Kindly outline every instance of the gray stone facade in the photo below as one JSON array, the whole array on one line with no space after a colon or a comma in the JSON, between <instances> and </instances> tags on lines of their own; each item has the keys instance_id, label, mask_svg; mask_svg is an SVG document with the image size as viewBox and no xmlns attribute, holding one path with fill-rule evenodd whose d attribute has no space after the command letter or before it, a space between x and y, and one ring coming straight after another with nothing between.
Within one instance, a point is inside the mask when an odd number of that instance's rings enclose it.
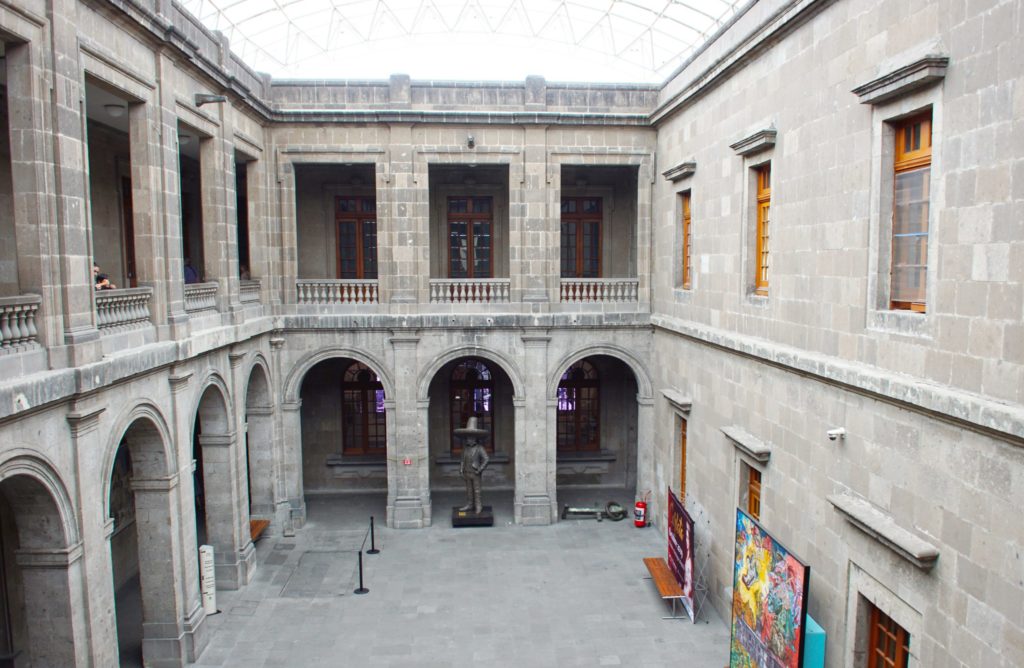
<instances>
[{"instance_id":1,"label":"gray stone facade","mask_svg":"<svg viewBox=\"0 0 1024 668\"><path fill-rule=\"evenodd\" d=\"M415 529L436 521L431 492L459 486L452 442L460 362L486 366L496 434L487 485L513 490L516 523L541 526L558 521L560 486L626 489L639 497L651 490L654 522L664 528L666 489L684 487L714 608L729 617L734 521L750 469L762 472L761 522L811 567L809 612L828 632L828 665L865 666L866 610L877 606L910 633L911 667L1024 665L1024 463L1024 65L1017 42L1024 23L1020 2L938 3L921 0L759 0L661 86L561 84L530 76L525 82L276 81L247 69L217 36L168 1L55 2L0 8L6 73L0 136L0 518L12 624L6 643L42 666L116 665L116 591L135 576L141 580L145 658L150 666L179 666L200 656L208 639L199 594L198 544L214 545L218 587L245 588L256 568L249 519L267 519L275 535L301 527L309 493L379 492L387 498L387 526ZM928 108L933 123L925 313L890 308L894 123ZM490 269L481 277L451 276L459 254L448 235L447 205L457 197L490 198ZM600 199L599 278L562 277L562 198ZM562 381L585 360L600 380L592 451L558 452ZM353 363L364 364L381 390L383 445L374 455L348 452L345 371ZM352 279L339 275L340 197L373 199L377 275ZM754 291L755 167L772 166L772 231L767 295ZM692 281L682 287L681 194L690 194ZM95 260L118 286L94 291L89 269ZM226 95L226 102L200 104L196 94ZM186 283L186 257L199 275Z\"/></svg>"}]
</instances>

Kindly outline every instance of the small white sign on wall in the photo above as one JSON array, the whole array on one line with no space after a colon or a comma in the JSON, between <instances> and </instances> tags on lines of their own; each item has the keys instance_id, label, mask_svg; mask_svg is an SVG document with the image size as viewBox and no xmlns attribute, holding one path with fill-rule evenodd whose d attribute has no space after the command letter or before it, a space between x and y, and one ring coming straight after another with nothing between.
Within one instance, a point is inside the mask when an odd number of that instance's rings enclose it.
<instances>
[{"instance_id":1,"label":"small white sign on wall","mask_svg":"<svg viewBox=\"0 0 1024 668\"><path fill-rule=\"evenodd\" d=\"M201 545L199 549L200 573L200 583L202 604L205 614L209 615L217 613L216 602L214 548L209 545Z\"/></svg>"}]
</instances>

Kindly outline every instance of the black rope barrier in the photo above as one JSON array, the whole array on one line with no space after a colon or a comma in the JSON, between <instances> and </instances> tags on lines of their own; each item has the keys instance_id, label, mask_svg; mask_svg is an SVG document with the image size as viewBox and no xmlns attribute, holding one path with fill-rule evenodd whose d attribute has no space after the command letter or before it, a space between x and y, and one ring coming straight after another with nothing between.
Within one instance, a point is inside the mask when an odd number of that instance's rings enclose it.
<instances>
[{"instance_id":1,"label":"black rope barrier","mask_svg":"<svg viewBox=\"0 0 1024 668\"><path fill-rule=\"evenodd\" d=\"M367 554L377 554L381 551L375 547L374 517L371 515L369 526L358 551L358 561L359 587L353 591L356 594L366 594L370 590L364 586L363 554L365 550ZM367 538L369 538L371 546L369 550L365 549Z\"/></svg>"}]
</instances>

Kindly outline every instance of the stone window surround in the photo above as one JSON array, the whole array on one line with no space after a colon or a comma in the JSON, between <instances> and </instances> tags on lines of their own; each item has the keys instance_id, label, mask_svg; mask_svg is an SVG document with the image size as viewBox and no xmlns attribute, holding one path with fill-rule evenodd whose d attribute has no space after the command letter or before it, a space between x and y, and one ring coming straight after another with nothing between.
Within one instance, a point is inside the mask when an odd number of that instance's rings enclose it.
<instances>
[{"instance_id":1,"label":"stone window surround","mask_svg":"<svg viewBox=\"0 0 1024 668\"><path fill-rule=\"evenodd\" d=\"M868 257L867 324L868 329L927 338L934 336L934 318L930 316L938 311L941 304L937 303L938 234L935 203L944 201L942 170L942 121L941 86L909 88L906 93L872 105L872 132L869 235ZM926 281L926 313L889 309L892 214L894 195L895 123L931 108L932 116L932 154L930 190L929 235L927 244L928 266Z\"/></svg>"},{"instance_id":2,"label":"stone window surround","mask_svg":"<svg viewBox=\"0 0 1024 668\"><path fill-rule=\"evenodd\" d=\"M906 587L891 588L880 582L871 572L851 560L849 564L845 642L843 650L844 664L856 668L867 668L867 649L869 641L869 618L871 605L878 608L908 632L910 643L910 652L908 668L920 668L921 664L917 652L918 641L923 630L922 615L915 606L904 600L895 590L910 592Z\"/></svg>"},{"instance_id":3,"label":"stone window surround","mask_svg":"<svg viewBox=\"0 0 1024 668\"><path fill-rule=\"evenodd\" d=\"M777 132L772 124L767 128L760 130L730 145L730 146L742 160L742 184L741 215L740 266L742 291L741 302L751 306L763 308L768 306L771 290L770 286L767 294L756 294L754 266L756 262L757 206L758 168L771 163L773 170L772 179L774 183L776 177L774 161ZM778 220L774 194L772 200L772 226L778 230Z\"/></svg>"},{"instance_id":4,"label":"stone window surround","mask_svg":"<svg viewBox=\"0 0 1024 668\"><path fill-rule=\"evenodd\" d=\"M739 426L732 425L721 428L722 432L734 447L735 451L735 458L733 479L734 483L733 497L737 504L743 511L747 513L747 494L748 478L747 469L757 470L761 475L761 510L758 521L763 521L765 506L765 492L768 481L768 464L772 449L771 444L761 441Z\"/></svg>"},{"instance_id":5,"label":"stone window surround","mask_svg":"<svg viewBox=\"0 0 1024 668\"><path fill-rule=\"evenodd\" d=\"M684 421L689 423L692 406L692 396L671 388L666 388L662 390L662 394L668 403L671 412L669 418L672 422L673 437L671 454L672 458L672 470L669 478L675 483L677 479L676 476L681 474L683 452L680 434L680 423ZM678 492L683 489L682 484L676 484L672 487Z\"/></svg>"}]
</instances>

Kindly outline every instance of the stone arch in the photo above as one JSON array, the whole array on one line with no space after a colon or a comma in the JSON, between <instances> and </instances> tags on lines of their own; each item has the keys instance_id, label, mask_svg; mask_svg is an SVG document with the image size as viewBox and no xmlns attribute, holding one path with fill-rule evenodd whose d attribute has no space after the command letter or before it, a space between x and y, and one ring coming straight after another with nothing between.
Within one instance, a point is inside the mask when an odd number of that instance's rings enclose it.
<instances>
[{"instance_id":1,"label":"stone arch","mask_svg":"<svg viewBox=\"0 0 1024 668\"><path fill-rule=\"evenodd\" d=\"M498 352L476 346L461 346L447 350L434 357L431 361L421 372L417 382L417 400L426 402L429 398L429 390L431 383L436 375L446 364L463 357L477 357L493 363L500 367L509 378L513 388L513 401L518 403L524 399L525 395L522 373L515 361L508 356Z\"/></svg>"},{"instance_id":2,"label":"stone arch","mask_svg":"<svg viewBox=\"0 0 1024 668\"><path fill-rule=\"evenodd\" d=\"M18 448L5 453L0 470L0 561L4 565L0 575L4 585L0 605L9 624L4 627L4 651L22 650L33 665L75 665L82 648L76 648L75 613L72 602L78 598L73 588L80 586L82 548L75 510L66 487L52 462L27 448Z\"/></svg>"},{"instance_id":3,"label":"stone arch","mask_svg":"<svg viewBox=\"0 0 1024 668\"><path fill-rule=\"evenodd\" d=\"M637 384L639 399L648 400L653 396L653 385L651 381L649 372L637 356L620 346L612 344L597 344L576 350L562 357L554 368L554 372L548 379L546 396L550 399L554 399L557 394L558 386L562 376L572 364L587 357L596 356L606 356L615 358L627 365L633 373Z\"/></svg>"},{"instance_id":4,"label":"stone arch","mask_svg":"<svg viewBox=\"0 0 1024 668\"><path fill-rule=\"evenodd\" d=\"M245 375L246 381L244 396L246 401L244 405L249 406L251 398L258 402L250 405L271 406L273 398L272 376L268 362L262 354L257 351L249 365ZM252 383L256 372L262 373L262 385L253 393Z\"/></svg>"},{"instance_id":5,"label":"stone arch","mask_svg":"<svg viewBox=\"0 0 1024 668\"><path fill-rule=\"evenodd\" d=\"M231 394L222 376L216 371L210 371L198 386L199 388L193 400L193 410L191 414L199 416L203 421L204 425L208 424L216 430L212 433L231 433L234 420L231 398ZM215 389L220 398L219 402L206 400L208 396L215 396L210 394L211 388Z\"/></svg>"},{"instance_id":6,"label":"stone arch","mask_svg":"<svg viewBox=\"0 0 1024 668\"><path fill-rule=\"evenodd\" d=\"M52 513L48 514L48 528L59 529L59 536L54 536L52 531L42 532L37 536L27 537L33 542L45 537L52 537L58 539L47 541L46 547L57 548L71 548L80 542L80 533L73 504L65 486L55 466L37 451L26 448L16 448L6 452L0 463L0 488L7 480L22 477L31 479L52 503Z\"/></svg>"},{"instance_id":7,"label":"stone arch","mask_svg":"<svg viewBox=\"0 0 1024 668\"><path fill-rule=\"evenodd\" d=\"M102 489L109 491L113 472L115 458L122 443L130 430L140 439L133 452L133 466L139 467L139 473L148 478L157 478L171 476L178 470L176 454L172 446L173 440L167 423L158 407L148 402L141 402L126 409L116 421L104 452ZM109 493L104 493L104 517L110 517Z\"/></svg>"},{"instance_id":8,"label":"stone arch","mask_svg":"<svg viewBox=\"0 0 1024 668\"><path fill-rule=\"evenodd\" d=\"M276 479L276 472L273 443L273 422L274 410L269 368L262 356L257 355L246 376L243 404L245 423L245 433L241 436L244 447L249 518L272 520L274 512L274 483Z\"/></svg>"},{"instance_id":9,"label":"stone arch","mask_svg":"<svg viewBox=\"0 0 1024 668\"><path fill-rule=\"evenodd\" d=\"M180 564L182 541L178 495L179 476L173 438L160 409L153 404L144 402L128 407L116 421L104 455L103 486L104 515L110 523L107 537L111 555L111 583L115 612L135 626L135 632L118 637L119 650L135 653L141 651L144 662L166 654L171 651L184 655L180 622L184 608ZM119 461L121 448L127 449L126 462ZM118 530L133 525L135 530L128 534ZM139 585L126 586L137 574ZM129 641L141 637L141 649ZM131 612L141 605L141 619ZM121 503L115 507L111 500L116 496Z\"/></svg>"},{"instance_id":10,"label":"stone arch","mask_svg":"<svg viewBox=\"0 0 1024 668\"><path fill-rule=\"evenodd\" d=\"M320 362L334 358L350 358L364 363L377 374L383 384L386 398L392 399L395 395L395 387L393 378L387 367L378 357L360 349L340 346L332 346L307 354L294 364L284 383L283 399L285 403L294 403L298 401L302 382L309 371Z\"/></svg>"}]
</instances>

